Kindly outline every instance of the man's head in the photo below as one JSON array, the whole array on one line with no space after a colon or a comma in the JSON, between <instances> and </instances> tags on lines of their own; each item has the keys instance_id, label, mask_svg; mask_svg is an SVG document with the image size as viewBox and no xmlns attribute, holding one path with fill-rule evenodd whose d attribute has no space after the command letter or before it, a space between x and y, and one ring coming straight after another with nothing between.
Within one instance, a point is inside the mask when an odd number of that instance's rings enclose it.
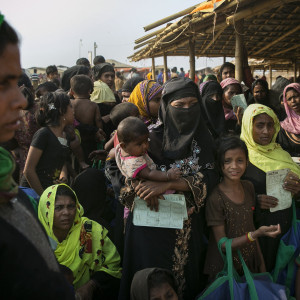
<instances>
[{"instance_id":1,"label":"man's head","mask_svg":"<svg viewBox=\"0 0 300 300\"><path fill-rule=\"evenodd\" d=\"M221 67L220 69L220 73L222 80L226 79L227 78L235 78L235 65L229 62L225 62Z\"/></svg>"},{"instance_id":2,"label":"man's head","mask_svg":"<svg viewBox=\"0 0 300 300\"><path fill-rule=\"evenodd\" d=\"M0 15L0 92L0 142L5 142L11 139L14 135L20 124L20 110L27 108L27 102L20 90L18 85L18 81L22 74L21 64L20 66L19 40L15 30L4 20L4 16Z\"/></svg>"}]
</instances>

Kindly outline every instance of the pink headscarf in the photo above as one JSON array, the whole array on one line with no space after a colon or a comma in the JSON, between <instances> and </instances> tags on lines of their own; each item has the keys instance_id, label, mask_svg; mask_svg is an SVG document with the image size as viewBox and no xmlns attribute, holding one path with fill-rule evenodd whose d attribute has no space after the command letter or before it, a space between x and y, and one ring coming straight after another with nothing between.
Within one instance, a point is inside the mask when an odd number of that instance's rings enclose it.
<instances>
[{"instance_id":1,"label":"pink headscarf","mask_svg":"<svg viewBox=\"0 0 300 300\"><path fill-rule=\"evenodd\" d=\"M300 95L300 84L298 83L293 83L286 86L283 92L283 100L285 109L287 116L285 120L280 123L282 128L288 132L295 134L300 134L300 116L298 115L288 106L286 96L286 92L288 88L292 88L298 92Z\"/></svg>"},{"instance_id":2,"label":"pink headscarf","mask_svg":"<svg viewBox=\"0 0 300 300\"><path fill-rule=\"evenodd\" d=\"M222 80L220 84L222 88L223 89L229 85L234 84L238 84L241 88L242 90L242 87L239 81L234 78L227 78L223 80L223 82Z\"/></svg>"},{"instance_id":3,"label":"pink headscarf","mask_svg":"<svg viewBox=\"0 0 300 300\"><path fill-rule=\"evenodd\" d=\"M234 78L227 78L222 81L221 82L220 84L223 90L229 85L234 84L238 84L241 88L242 91L242 87L239 81ZM225 116L225 120L234 119L236 119L236 117L232 109L227 108L223 106Z\"/></svg>"}]
</instances>

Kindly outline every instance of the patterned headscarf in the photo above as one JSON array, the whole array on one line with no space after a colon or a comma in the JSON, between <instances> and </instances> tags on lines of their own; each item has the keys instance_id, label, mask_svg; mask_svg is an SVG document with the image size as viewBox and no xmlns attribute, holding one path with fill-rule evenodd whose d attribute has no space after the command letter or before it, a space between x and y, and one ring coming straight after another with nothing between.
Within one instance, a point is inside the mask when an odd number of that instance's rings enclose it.
<instances>
[{"instance_id":1,"label":"patterned headscarf","mask_svg":"<svg viewBox=\"0 0 300 300\"><path fill-rule=\"evenodd\" d=\"M289 153L283 150L280 145L276 143L276 138L280 129L279 121L277 117L272 109L264 105L260 104L252 104L247 107L244 113L242 121L241 139L245 142L248 149L250 162L258 168L265 172L288 168L300 177L300 167L295 163L293 161ZM253 138L253 126L254 118L261 114L266 114L272 118L274 122L275 132L271 141L268 145L261 145L256 143Z\"/></svg>"},{"instance_id":2,"label":"patterned headscarf","mask_svg":"<svg viewBox=\"0 0 300 300\"><path fill-rule=\"evenodd\" d=\"M76 195L71 188L64 184L49 186L41 196L38 209L38 217L48 236L57 243L55 253L58 263L66 266L73 272L74 280L74 287L77 288L89 281L90 277L94 272L103 271L117 278L121 278L120 257L115 247L107 236L108 231L103 227L97 223L83 216L84 211L82 207L79 203ZM76 213L73 224L65 240L60 243L54 234L53 229L53 223L55 211L55 204L57 189L61 186L65 186L71 190L74 194L76 199Z\"/></svg>"},{"instance_id":3,"label":"patterned headscarf","mask_svg":"<svg viewBox=\"0 0 300 300\"><path fill-rule=\"evenodd\" d=\"M241 88L242 91L242 87L239 81L234 78L227 78L223 80L223 82L222 80L220 84L223 90L225 90L223 89L229 85L234 84L238 84Z\"/></svg>"},{"instance_id":4,"label":"patterned headscarf","mask_svg":"<svg viewBox=\"0 0 300 300\"><path fill-rule=\"evenodd\" d=\"M163 88L160 84L152 80L145 80L139 83L138 83L132 92L128 101L129 102L134 104L138 107L139 111L139 114L142 116L144 123L148 124L149 123L153 123L151 122L153 118L150 113L149 108L149 103L153 98L161 93Z\"/></svg>"},{"instance_id":5,"label":"patterned headscarf","mask_svg":"<svg viewBox=\"0 0 300 300\"><path fill-rule=\"evenodd\" d=\"M300 95L300 84L298 83L293 83L286 86L283 93L283 100L285 109L287 116L285 120L280 123L282 128L288 132L295 134L300 134L300 116L298 115L288 106L286 97L287 89L292 88L298 92Z\"/></svg>"}]
</instances>

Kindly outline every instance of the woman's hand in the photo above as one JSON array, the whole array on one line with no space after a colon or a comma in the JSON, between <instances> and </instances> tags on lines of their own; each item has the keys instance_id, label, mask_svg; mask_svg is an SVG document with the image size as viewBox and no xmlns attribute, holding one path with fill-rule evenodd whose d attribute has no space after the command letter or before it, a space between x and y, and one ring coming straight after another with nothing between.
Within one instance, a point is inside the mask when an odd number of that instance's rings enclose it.
<instances>
[{"instance_id":1,"label":"woman's hand","mask_svg":"<svg viewBox=\"0 0 300 300\"><path fill-rule=\"evenodd\" d=\"M108 152L104 150L95 150L89 154L88 158L93 161L94 160L98 161L99 160L105 160L107 156Z\"/></svg>"},{"instance_id":2,"label":"woman's hand","mask_svg":"<svg viewBox=\"0 0 300 300\"><path fill-rule=\"evenodd\" d=\"M262 226L257 229L257 230L252 233L252 237L255 239L259 238L257 237L267 236L273 238L274 238L280 234L281 232L280 224L277 225L263 226Z\"/></svg>"},{"instance_id":3,"label":"woman's hand","mask_svg":"<svg viewBox=\"0 0 300 300\"><path fill-rule=\"evenodd\" d=\"M85 284L76 290L76 299L85 300L91 300L93 299L93 295L95 288L96 290L96 285L94 281L92 279Z\"/></svg>"},{"instance_id":4,"label":"woman's hand","mask_svg":"<svg viewBox=\"0 0 300 300\"><path fill-rule=\"evenodd\" d=\"M296 195L300 194L300 181L299 177L295 174L291 172L290 172L286 178L284 183L283 186L284 189L290 192L294 195Z\"/></svg>"},{"instance_id":5,"label":"woman's hand","mask_svg":"<svg viewBox=\"0 0 300 300\"><path fill-rule=\"evenodd\" d=\"M167 182L162 182L144 181L140 181L138 185L136 186L135 191L139 197L145 200L149 199L153 197L157 197L164 194L169 188L169 183Z\"/></svg>"},{"instance_id":6,"label":"woman's hand","mask_svg":"<svg viewBox=\"0 0 300 300\"><path fill-rule=\"evenodd\" d=\"M167 182L160 182L146 181L142 181L144 182L139 182L139 183L135 188L135 190L138 196L143 199L147 202L147 206L149 206L151 210L155 209L155 211L158 211L158 200L159 198L163 198L162 196L169 188L169 183Z\"/></svg>"},{"instance_id":7,"label":"woman's hand","mask_svg":"<svg viewBox=\"0 0 300 300\"><path fill-rule=\"evenodd\" d=\"M234 112L237 118L237 123L240 127L242 124L242 117L243 119L244 109L242 107L238 106L236 106L234 110Z\"/></svg>"},{"instance_id":8,"label":"woman's hand","mask_svg":"<svg viewBox=\"0 0 300 300\"><path fill-rule=\"evenodd\" d=\"M266 195L259 195L257 196L259 204L261 209L268 209L276 207L278 204L278 199L274 197Z\"/></svg>"}]
</instances>

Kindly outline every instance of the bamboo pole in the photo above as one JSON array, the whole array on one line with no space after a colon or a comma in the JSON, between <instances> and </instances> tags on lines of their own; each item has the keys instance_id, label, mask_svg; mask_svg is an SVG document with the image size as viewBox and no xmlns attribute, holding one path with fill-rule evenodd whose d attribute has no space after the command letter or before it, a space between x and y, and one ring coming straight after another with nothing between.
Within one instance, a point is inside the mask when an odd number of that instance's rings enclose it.
<instances>
[{"instance_id":1,"label":"bamboo pole","mask_svg":"<svg viewBox=\"0 0 300 300\"><path fill-rule=\"evenodd\" d=\"M164 53L163 57L164 67L164 81L165 83L168 79L168 75L167 72L168 74L167 69L167 57Z\"/></svg>"},{"instance_id":2,"label":"bamboo pole","mask_svg":"<svg viewBox=\"0 0 300 300\"><path fill-rule=\"evenodd\" d=\"M294 84L296 82L297 74L297 59L295 59L294 62Z\"/></svg>"},{"instance_id":3,"label":"bamboo pole","mask_svg":"<svg viewBox=\"0 0 300 300\"><path fill-rule=\"evenodd\" d=\"M144 27L144 30L147 31L151 30L152 29L164 24L177 18L188 14L194 10L199 4L198 4L179 12L167 17L157 21Z\"/></svg>"},{"instance_id":4,"label":"bamboo pole","mask_svg":"<svg viewBox=\"0 0 300 300\"><path fill-rule=\"evenodd\" d=\"M235 28L236 29L235 36L236 40L235 53L235 78L239 81L241 82L243 79L243 58L244 60L243 53L243 40L244 26L244 22L245 21L241 20L237 22L236 21Z\"/></svg>"},{"instance_id":5,"label":"bamboo pole","mask_svg":"<svg viewBox=\"0 0 300 300\"><path fill-rule=\"evenodd\" d=\"M204 50L200 52L205 52L218 38L226 28L228 26L224 26L224 28L217 32L217 33L210 42L204 49Z\"/></svg>"},{"instance_id":6,"label":"bamboo pole","mask_svg":"<svg viewBox=\"0 0 300 300\"><path fill-rule=\"evenodd\" d=\"M155 76L155 59L156 58L152 57L152 79L155 80L156 79Z\"/></svg>"},{"instance_id":7,"label":"bamboo pole","mask_svg":"<svg viewBox=\"0 0 300 300\"><path fill-rule=\"evenodd\" d=\"M226 56L223 56L223 65L226 61Z\"/></svg>"},{"instance_id":8,"label":"bamboo pole","mask_svg":"<svg viewBox=\"0 0 300 300\"><path fill-rule=\"evenodd\" d=\"M300 25L297 26L283 35L278 38L272 42L267 44L267 45L254 53L252 54L255 55L256 55L267 49L281 41L283 39L292 34L300 29Z\"/></svg>"},{"instance_id":9,"label":"bamboo pole","mask_svg":"<svg viewBox=\"0 0 300 300\"><path fill-rule=\"evenodd\" d=\"M300 47L300 44L296 44L298 45L295 45L291 47L280 51L272 54L271 56L277 56L278 55L289 51Z\"/></svg>"},{"instance_id":10,"label":"bamboo pole","mask_svg":"<svg viewBox=\"0 0 300 300\"><path fill-rule=\"evenodd\" d=\"M194 81L195 79L195 41L191 39L189 41L189 56L190 70L189 75L190 79Z\"/></svg>"},{"instance_id":11,"label":"bamboo pole","mask_svg":"<svg viewBox=\"0 0 300 300\"><path fill-rule=\"evenodd\" d=\"M265 1L257 1L255 5L254 6L240 11L240 12L236 13L233 15L226 18L226 23L229 24L233 24L237 21L242 19L246 19L253 16L260 15L272 9L290 2L294 2L296 0L267 0Z\"/></svg>"},{"instance_id":12,"label":"bamboo pole","mask_svg":"<svg viewBox=\"0 0 300 300\"><path fill-rule=\"evenodd\" d=\"M150 44L154 43L156 39L157 38L152 38L154 39L151 39L142 43L139 44L134 47L134 51L135 50L145 45L149 45L150 47Z\"/></svg>"},{"instance_id":13,"label":"bamboo pole","mask_svg":"<svg viewBox=\"0 0 300 300\"><path fill-rule=\"evenodd\" d=\"M145 41L154 36L159 34L165 30L165 28L161 28L163 29L160 29L156 31L146 35L136 40L135 39L135 44L138 44Z\"/></svg>"},{"instance_id":14,"label":"bamboo pole","mask_svg":"<svg viewBox=\"0 0 300 300\"><path fill-rule=\"evenodd\" d=\"M270 63L269 68L269 87L273 86L272 85L272 66Z\"/></svg>"}]
</instances>

